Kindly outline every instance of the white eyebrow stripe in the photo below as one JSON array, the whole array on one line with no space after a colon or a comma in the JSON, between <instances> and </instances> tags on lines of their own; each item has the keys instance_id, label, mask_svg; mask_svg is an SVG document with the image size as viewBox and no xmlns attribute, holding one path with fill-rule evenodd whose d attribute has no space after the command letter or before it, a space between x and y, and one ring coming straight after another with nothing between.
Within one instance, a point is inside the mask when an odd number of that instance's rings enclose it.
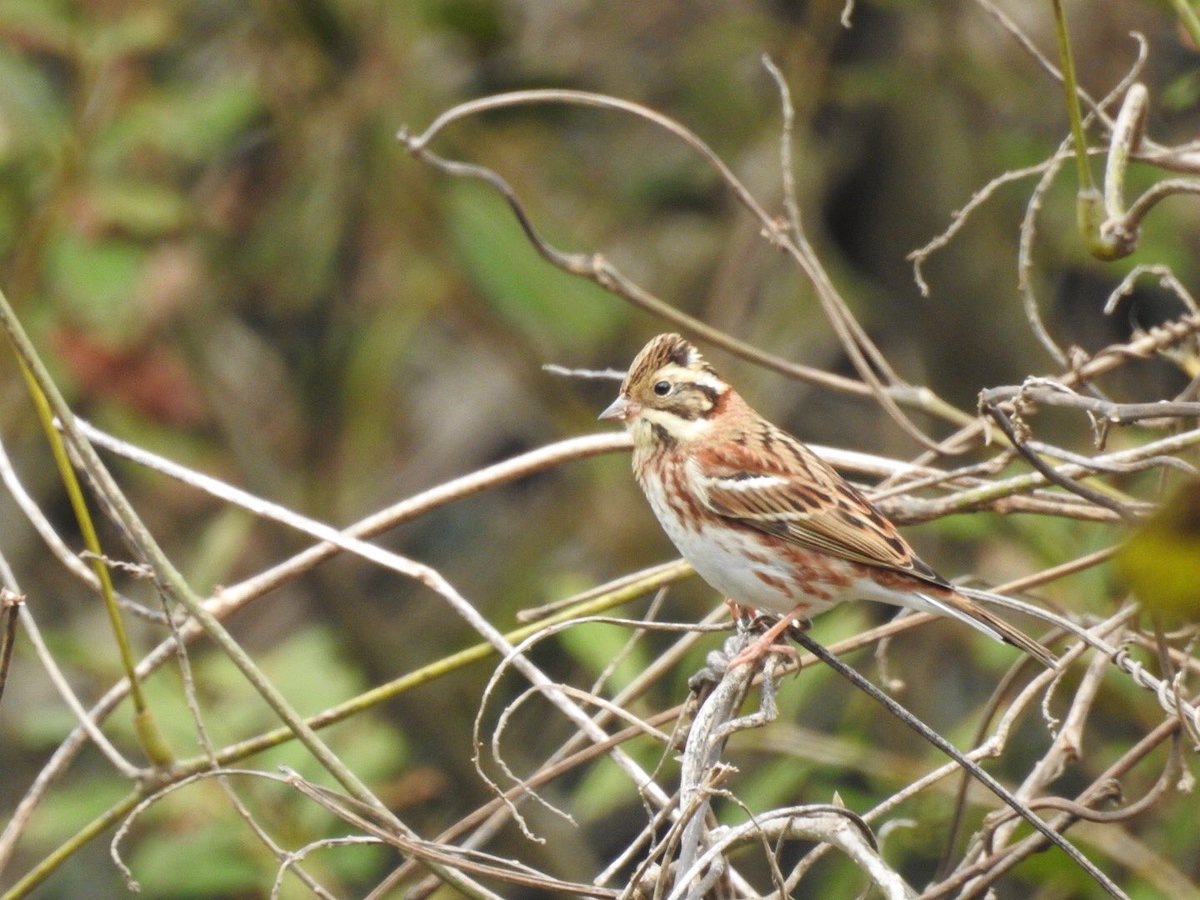
<instances>
[{"instance_id":1,"label":"white eyebrow stripe","mask_svg":"<svg viewBox=\"0 0 1200 900\"><path fill-rule=\"evenodd\" d=\"M699 371L674 364L670 364L659 370L658 375L664 378L671 379L679 383L689 384L708 389L719 395L728 389L728 385L719 378L704 371Z\"/></svg>"},{"instance_id":2,"label":"white eyebrow stripe","mask_svg":"<svg viewBox=\"0 0 1200 900\"><path fill-rule=\"evenodd\" d=\"M698 386L707 388L718 394L722 393L728 386L719 379L705 372L692 372L692 383Z\"/></svg>"}]
</instances>

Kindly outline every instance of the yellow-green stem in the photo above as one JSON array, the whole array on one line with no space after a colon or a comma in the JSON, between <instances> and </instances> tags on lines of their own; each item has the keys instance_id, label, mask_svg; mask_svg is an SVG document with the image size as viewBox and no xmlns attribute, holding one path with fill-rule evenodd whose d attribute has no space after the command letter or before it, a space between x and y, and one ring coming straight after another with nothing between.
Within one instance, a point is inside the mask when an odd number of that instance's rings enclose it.
<instances>
[{"instance_id":1,"label":"yellow-green stem","mask_svg":"<svg viewBox=\"0 0 1200 900\"><path fill-rule=\"evenodd\" d=\"M464 649L350 699L305 720L306 724L315 730L329 726L404 692L495 654L495 647L485 642ZM514 645L540 630L577 617L597 614L692 573L690 565L681 560L648 573L645 577L604 594L571 606L550 617L507 633L504 638ZM125 815L145 796L145 790L140 789L120 800L117 805L74 835L16 883L0 900L19 900L40 884L74 853ZM222 749L217 755L218 765L226 766L282 744L297 737L292 729L281 727ZM168 780L176 781L208 769L212 760L205 755L180 761L172 770Z\"/></svg>"},{"instance_id":2,"label":"yellow-green stem","mask_svg":"<svg viewBox=\"0 0 1200 900\"><path fill-rule=\"evenodd\" d=\"M1196 47L1200 49L1200 16L1189 0L1170 0L1171 6Z\"/></svg>"},{"instance_id":3,"label":"yellow-green stem","mask_svg":"<svg viewBox=\"0 0 1200 900\"><path fill-rule=\"evenodd\" d=\"M86 547L91 555L90 564L99 581L100 591L117 645L122 667L129 682L131 699L135 712L135 729L146 757L158 766L171 763L172 755L164 737L148 707L138 679L131 644L121 616L108 568L105 563L101 545L83 492L60 435L53 425L53 414L47 399L23 359L17 358L79 527Z\"/></svg>"},{"instance_id":4,"label":"yellow-green stem","mask_svg":"<svg viewBox=\"0 0 1200 900\"><path fill-rule=\"evenodd\" d=\"M1061 0L1052 0L1055 22L1063 85L1075 152L1079 187L1080 191L1094 189L1087 158L1087 149L1083 131L1082 118L1077 90L1076 75L1065 14Z\"/></svg>"},{"instance_id":5,"label":"yellow-green stem","mask_svg":"<svg viewBox=\"0 0 1200 900\"><path fill-rule=\"evenodd\" d=\"M304 721L284 695L265 675L250 656L206 607L201 597L194 591L155 540L94 449L77 425L71 409L54 382L7 298L0 289L0 325L6 331L15 353L23 362L78 453L81 467L88 475L96 492L111 509L125 539L137 557L148 565L156 585L169 602L183 607L242 674L312 755L353 797L376 810L383 821L404 835L412 836L411 830L395 816L316 734ZM468 896L482 896L482 889L461 873L439 862L427 861L426 865L440 877Z\"/></svg>"},{"instance_id":6,"label":"yellow-green stem","mask_svg":"<svg viewBox=\"0 0 1200 900\"><path fill-rule=\"evenodd\" d=\"M67 859L92 840L102 834L132 811L145 796L144 789L139 787L92 821L42 860L4 893L0 900L15 900L26 896L43 881Z\"/></svg>"}]
</instances>

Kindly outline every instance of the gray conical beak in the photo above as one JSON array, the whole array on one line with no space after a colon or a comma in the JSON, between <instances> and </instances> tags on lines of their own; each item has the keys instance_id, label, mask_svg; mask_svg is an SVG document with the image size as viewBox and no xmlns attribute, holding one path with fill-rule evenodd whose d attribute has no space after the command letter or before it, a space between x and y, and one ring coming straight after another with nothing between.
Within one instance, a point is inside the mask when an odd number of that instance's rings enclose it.
<instances>
[{"instance_id":1,"label":"gray conical beak","mask_svg":"<svg viewBox=\"0 0 1200 900\"><path fill-rule=\"evenodd\" d=\"M599 420L606 420L625 421L629 415L630 405L629 400L623 396L618 396L598 417Z\"/></svg>"}]
</instances>

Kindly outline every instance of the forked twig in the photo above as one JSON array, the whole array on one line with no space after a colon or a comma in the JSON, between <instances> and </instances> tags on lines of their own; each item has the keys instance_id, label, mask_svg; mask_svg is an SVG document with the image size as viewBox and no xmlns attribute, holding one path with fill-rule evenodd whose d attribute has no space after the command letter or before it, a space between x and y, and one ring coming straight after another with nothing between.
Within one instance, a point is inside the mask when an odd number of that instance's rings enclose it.
<instances>
[{"instance_id":1,"label":"forked twig","mask_svg":"<svg viewBox=\"0 0 1200 900\"><path fill-rule=\"evenodd\" d=\"M473 178L487 183L503 197L539 255L564 271L582 276L710 342L746 358L811 383L872 395L905 432L929 449L936 445L903 413L891 393L898 381L883 357L849 311L799 227L798 215L791 217L787 229L769 215L723 160L694 132L669 117L631 101L583 91L548 89L519 91L469 101L445 111L418 136L402 128L397 138L418 158L453 176ZM546 103L578 105L615 110L644 118L682 140L715 169L741 204L755 216L769 240L789 254L811 281L827 317L865 385L770 357L679 311L636 285L600 254L568 254L557 249L539 234L516 192L501 175L482 165L446 159L432 152L427 145L450 123L488 110ZM931 392L905 390L900 395L953 419L949 405L932 396Z\"/></svg>"},{"instance_id":2,"label":"forked twig","mask_svg":"<svg viewBox=\"0 0 1200 900\"><path fill-rule=\"evenodd\" d=\"M796 641L885 708L894 716L965 769L1045 838L1064 853L1085 872L1111 897L1128 900L1127 895L1105 874L1059 833L1053 829L993 777L937 733L851 667L832 654L805 632L792 634Z\"/></svg>"}]
</instances>

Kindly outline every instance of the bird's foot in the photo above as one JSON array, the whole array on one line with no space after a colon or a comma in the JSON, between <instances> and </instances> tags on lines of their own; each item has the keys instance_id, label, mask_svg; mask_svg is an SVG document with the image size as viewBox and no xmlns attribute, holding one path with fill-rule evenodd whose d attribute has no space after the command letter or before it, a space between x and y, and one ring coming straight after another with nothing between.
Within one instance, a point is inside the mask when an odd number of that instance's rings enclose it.
<instances>
[{"instance_id":1,"label":"bird's foot","mask_svg":"<svg viewBox=\"0 0 1200 900\"><path fill-rule=\"evenodd\" d=\"M797 652L794 647L779 640L781 636L794 631L807 631L812 622L803 614L808 611L807 605L801 604L784 617L776 619L759 638L736 654L728 663L728 668L756 662L771 653L777 653L796 658ZM756 615L743 625L743 620L739 619L739 627L747 630L759 627L773 617ZM746 609L735 604L730 600L726 600L727 604L740 610Z\"/></svg>"}]
</instances>

